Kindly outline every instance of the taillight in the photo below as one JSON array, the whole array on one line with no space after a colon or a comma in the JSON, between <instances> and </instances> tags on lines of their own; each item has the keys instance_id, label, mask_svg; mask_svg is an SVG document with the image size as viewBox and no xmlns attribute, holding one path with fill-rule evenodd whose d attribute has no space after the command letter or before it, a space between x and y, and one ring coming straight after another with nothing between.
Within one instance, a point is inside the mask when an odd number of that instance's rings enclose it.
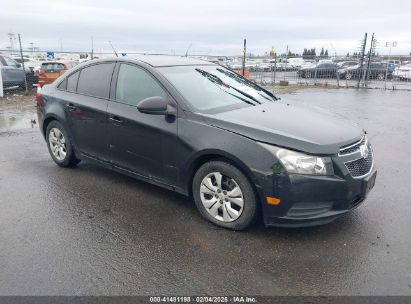
<instances>
[{"instance_id":1,"label":"taillight","mask_svg":"<svg viewBox=\"0 0 411 304\"><path fill-rule=\"evenodd\" d=\"M38 106L40 107L44 107L45 105L45 103L40 93L36 93L35 98L36 101Z\"/></svg>"},{"instance_id":2,"label":"taillight","mask_svg":"<svg viewBox=\"0 0 411 304\"><path fill-rule=\"evenodd\" d=\"M42 70L40 69L36 71L39 76L42 75L43 75L46 73Z\"/></svg>"}]
</instances>

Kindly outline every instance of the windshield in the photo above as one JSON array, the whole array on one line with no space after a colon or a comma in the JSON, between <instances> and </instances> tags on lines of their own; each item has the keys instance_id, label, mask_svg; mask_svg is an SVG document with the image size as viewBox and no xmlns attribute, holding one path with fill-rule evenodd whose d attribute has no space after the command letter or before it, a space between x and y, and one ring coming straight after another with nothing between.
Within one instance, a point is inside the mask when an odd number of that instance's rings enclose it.
<instances>
[{"instance_id":1,"label":"windshield","mask_svg":"<svg viewBox=\"0 0 411 304\"><path fill-rule=\"evenodd\" d=\"M220 66L175 66L159 68L159 70L175 87L192 106L198 110L210 110L227 107L255 106L262 103L276 100L275 96L267 90L263 89L232 71Z\"/></svg>"},{"instance_id":2,"label":"windshield","mask_svg":"<svg viewBox=\"0 0 411 304\"><path fill-rule=\"evenodd\" d=\"M18 63L14 60L8 57L3 57L5 62L7 66L18 67Z\"/></svg>"}]
</instances>

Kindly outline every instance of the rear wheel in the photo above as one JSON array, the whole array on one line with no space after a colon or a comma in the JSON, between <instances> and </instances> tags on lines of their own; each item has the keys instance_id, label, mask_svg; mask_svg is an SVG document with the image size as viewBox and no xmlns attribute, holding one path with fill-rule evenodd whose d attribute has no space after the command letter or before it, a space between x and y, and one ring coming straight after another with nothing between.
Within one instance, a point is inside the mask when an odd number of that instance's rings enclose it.
<instances>
[{"instance_id":1,"label":"rear wheel","mask_svg":"<svg viewBox=\"0 0 411 304\"><path fill-rule=\"evenodd\" d=\"M62 167L69 167L74 166L81 161L76 158L74 153L73 148L65 130L61 123L57 121L52 121L47 127L46 134L46 138L49 152L56 164Z\"/></svg>"},{"instance_id":2,"label":"rear wheel","mask_svg":"<svg viewBox=\"0 0 411 304\"><path fill-rule=\"evenodd\" d=\"M384 80L385 78L385 74L384 73L380 73L377 75L377 79L380 80Z\"/></svg>"},{"instance_id":3,"label":"rear wheel","mask_svg":"<svg viewBox=\"0 0 411 304\"><path fill-rule=\"evenodd\" d=\"M345 79L349 80L352 79L352 73L351 72L347 72L345 76Z\"/></svg>"},{"instance_id":4,"label":"rear wheel","mask_svg":"<svg viewBox=\"0 0 411 304\"><path fill-rule=\"evenodd\" d=\"M239 170L231 164L221 161L212 161L205 164L199 168L194 177L192 187L193 196L197 207L203 217L218 226L235 230L243 230L250 226L257 218L258 205L254 191L246 176Z\"/></svg>"}]
</instances>

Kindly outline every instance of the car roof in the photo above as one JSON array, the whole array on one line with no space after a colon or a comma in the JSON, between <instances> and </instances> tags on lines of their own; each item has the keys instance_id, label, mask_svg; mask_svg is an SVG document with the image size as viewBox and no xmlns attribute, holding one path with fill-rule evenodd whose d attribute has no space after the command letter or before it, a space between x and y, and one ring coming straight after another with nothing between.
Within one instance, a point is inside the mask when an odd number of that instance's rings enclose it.
<instances>
[{"instance_id":1,"label":"car roof","mask_svg":"<svg viewBox=\"0 0 411 304\"><path fill-rule=\"evenodd\" d=\"M179 56L161 55L139 55L130 57L131 59L143 62L154 67L171 66L177 66L198 65L213 65L213 63L204 60L193 58Z\"/></svg>"},{"instance_id":2,"label":"car roof","mask_svg":"<svg viewBox=\"0 0 411 304\"><path fill-rule=\"evenodd\" d=\"M48 61L42 62L42 65L49 64L56 64L54 63L62 64L66 64L74 62L75 61L65 60L57 60L53 61Z\"/></svg>"},{"instance_id":3,"label":"car roof","mask_svg":"<svg viewBox=\"0 0 411 304\"><path fill-rule=\"evenodd\" d=\"M114 58L117 61L129 62L138 61L149 65L153 67L181 66L200 65L215 65L214 63L204 60L194 58L178 56L164 55L132 55L124 57ZM114 61L113 58L106 58L104 59L97 59L90 61L86 63L95 62Z\"/></svg>"}]
</instances>

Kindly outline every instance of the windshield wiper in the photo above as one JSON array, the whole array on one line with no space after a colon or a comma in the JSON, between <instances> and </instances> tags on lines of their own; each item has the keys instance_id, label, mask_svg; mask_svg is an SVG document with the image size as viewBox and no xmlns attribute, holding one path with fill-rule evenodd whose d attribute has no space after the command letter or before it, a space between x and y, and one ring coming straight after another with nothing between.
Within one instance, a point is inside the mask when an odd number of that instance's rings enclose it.
<instances>
[{"instance_id":1,"label":"windshield wiper","mask_svg":"<svg viewBox=\"0 0 411 304\"><path fill-rule=\"evenodd\" d=\"M256 90L258 91L262 91L272 98L275 101L279 99L273 94L267 90L242 77L235 72L230 70L230 72L220 68L217 68L218 71L235 80L248 86L250 86ZM270 100L270 99L259 93L258 92L259 95L268 100Z\"/></svg>"},{"instance_id":2,"label":"windshield wiper","mask_svg":"<svg viewBox=\"0 0 411 304\"><path fill-rule=\"evenodd\" d=\"M206 71L196 68L195 70L208 79L214 83L218 84L218 85L232 89L250 99L259 104L261 104L262 103L249 94L242 91L224 82L222 79L215 75ZM244 99L239 97L239 96L226 92L229 94L238 98L239 98L244 101L255 106L255 104L247 101Z\"/></svg>"}]
</instances>

